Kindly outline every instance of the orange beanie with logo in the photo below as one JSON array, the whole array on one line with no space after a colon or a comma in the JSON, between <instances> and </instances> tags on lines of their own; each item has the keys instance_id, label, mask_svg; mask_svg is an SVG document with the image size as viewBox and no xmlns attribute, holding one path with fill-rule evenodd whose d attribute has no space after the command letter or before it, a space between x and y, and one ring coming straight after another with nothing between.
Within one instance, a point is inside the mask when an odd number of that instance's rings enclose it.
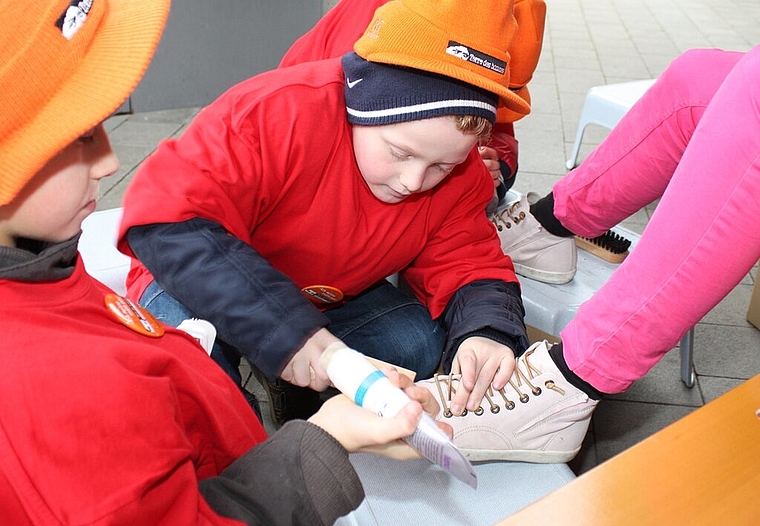
<instances>
[{"instance_id":1,"label":"orange beanie with logo","mask_svg":"<svg viewBox=\"0 0 760 526\"><path fill-rule=\"evenodd\" d=\"M354 46L355 52L367 61L408 67L453 78L484 89L498 95L501 103L508 111L524 115L530 112L530 104L510 89L509 48L517 30L512 2L500 0L392 0L377 9L367 29Z\"/></svg>"},{"instance_id":2,"label":"orange beanie with logo","mask_svg":"<svg viewBox=\"0 0 760 526\"><path fill-rule=\"evenodd\" d=\"M0 206L8 204L41 168L53 157L77 138L112 114L134 89L147 68L162 33L169 11L170 0L40 0L28 1L12 0L2 2L2 13L7 22L0 36Z\"/></svg>"}]
</instances>

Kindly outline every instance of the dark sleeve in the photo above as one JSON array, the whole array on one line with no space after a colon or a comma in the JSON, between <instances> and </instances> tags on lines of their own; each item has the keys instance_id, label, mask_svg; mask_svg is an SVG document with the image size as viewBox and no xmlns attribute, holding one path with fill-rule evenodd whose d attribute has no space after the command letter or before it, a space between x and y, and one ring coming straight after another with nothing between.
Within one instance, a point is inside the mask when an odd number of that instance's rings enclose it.
<instances>
[{"instance_id":1,"label":"dark sleeve","mask_svg":"<svg viewBox=\"0 0 760 526\"><path fill-rule=\"evenodd\" d=\"M305 298L292 280L274 268L248 244L229 234L221 225L204 219L196 218L183 222L131 227L126 234L128 243L135 254L151 273L162 288L196 315L214 324L220 339L235 347L271 379L278 375L292 356L317 330L328 325L328 319Z\"/></svg>"},{"instance_id":2,"label":"dark sleeve","mask_svg":"<svg viewBox=\"0 0 760 526\"><path fill-rule=\"evenodd\" d=\"M287 423L265 442L254 447L232 464L218 476L199 482L200 492L214 511L220 515L252 524L276 525L331 525L340 517L357 508L364 498L364 490L344 448L334 438L319 427L305 421L295 420Z\"/></svg>"},{"instance_id":3,"label":"dark sleeve","mask_svg":"<svg viewBox=\"0 0 760 526\"><path fill-rule=\"evenodd\" d=\"M458 290L448 303L443 315L443 320L448 336L443 357L444 372L449 373L455 353L464 339L475 336L483 336L508 346L519 356L526 350L529 344L524 319L525 314L518 283L509 283L498 280L479 280L468 284Z\"/></svg>"}]
</instances>

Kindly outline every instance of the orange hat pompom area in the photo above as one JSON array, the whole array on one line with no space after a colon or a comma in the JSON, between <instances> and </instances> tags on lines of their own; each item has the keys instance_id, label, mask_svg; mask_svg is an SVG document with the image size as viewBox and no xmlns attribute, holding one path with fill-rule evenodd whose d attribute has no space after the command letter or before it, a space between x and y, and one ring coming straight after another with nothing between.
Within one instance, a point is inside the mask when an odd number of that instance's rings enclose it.
<instances>
[{"instance_id":1,"label":"orange hat pompom area","mask_svg":"<svg viewBox=\"0 0 760 526\"><path fill-rule=\"evenodd\" d=\"M6 22L0 36L0 206L8 204L47 162L77 138L112 114L134 89L147 68L160 39L169 12L170 0L0 0L0 9Z\"/></svg>"},{"instance_id":2,"label":"orange hat pompom area","mask_svg":"<svg viewBox=\"0 0 760 526\"><path fill-rule=\"evenodd\" d=\"M526 115L531 111L529 103L509 89L509 46L517 31L512 2L503 0L392 0L377 9L371 22L361 38L354 44L354 50L359 56L368 61L412 68L460 80L498 95L500 104L515 114Z\"/></svg>"}]
</instances>

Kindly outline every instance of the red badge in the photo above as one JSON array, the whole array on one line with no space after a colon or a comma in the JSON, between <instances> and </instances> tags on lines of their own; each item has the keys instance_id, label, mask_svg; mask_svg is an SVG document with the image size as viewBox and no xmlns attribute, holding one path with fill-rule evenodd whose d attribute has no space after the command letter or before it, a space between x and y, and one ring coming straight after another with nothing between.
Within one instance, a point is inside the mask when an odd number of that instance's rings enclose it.
<instances>
[{"instance_id":1,"label":"red badge","mask_svg":"<svg viewBox=\"0 0 760 526\"><path fill-rule=\"evenodd\" d=\"M147 336L156 338L161 337L164 333L164 328L146 309L121 296L112 293L105 296L105 304L121 323L138 333Z\"/></svg>"},{"instance_id":2,"label":"red badge","mask_svg":"<svg viewBox=\"0 0 760 526\"><path fill-rule=\"evenodd\" d=\"M317 306L323 306L337 303L343 300L344 295L340 289L331 286L323 285L314 285L305 287L302 289L302 293Z\"/></svg>"}]
</instances>

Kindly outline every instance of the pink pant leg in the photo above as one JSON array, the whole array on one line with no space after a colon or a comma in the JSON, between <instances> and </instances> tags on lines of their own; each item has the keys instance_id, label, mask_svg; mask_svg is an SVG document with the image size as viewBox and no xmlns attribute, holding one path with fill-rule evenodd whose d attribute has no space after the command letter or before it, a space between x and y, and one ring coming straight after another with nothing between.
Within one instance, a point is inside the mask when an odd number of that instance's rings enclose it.
<instances>
[{"instance_id":1,"label":"pink pant leg","mask_svg":"<svg viewBox=\"0 0 760 526\"><path fill-rule=\"evenodd\" d=\"M711 49L694 49L676 58L656 82L628 112L599 147L594 150L579 166L556 183L553 189L555 203L554 214L565 227L577 234L589 237L595 237L662 196L703 113L729 72L744 54Z\"/></svg>"},{"instance_id":2,"label":"pink pant leg","mask_svg":"<svg viewBox=\"0 0 760 526\"><path fill-rule=\"evenodd\" d=\"M563 224L580 235L597 235L662 194L661 200L635 249L610 279L591 299L581 306L575 319L561 333L566 364L580 377L604 393L622 392L644 375L695 324L739 282L760 257L760 46L745 54L706 50L691 51L677 60L596 151L589 166L583 165L555 187L555 211Z\"/></svg>"}]
</instances>

